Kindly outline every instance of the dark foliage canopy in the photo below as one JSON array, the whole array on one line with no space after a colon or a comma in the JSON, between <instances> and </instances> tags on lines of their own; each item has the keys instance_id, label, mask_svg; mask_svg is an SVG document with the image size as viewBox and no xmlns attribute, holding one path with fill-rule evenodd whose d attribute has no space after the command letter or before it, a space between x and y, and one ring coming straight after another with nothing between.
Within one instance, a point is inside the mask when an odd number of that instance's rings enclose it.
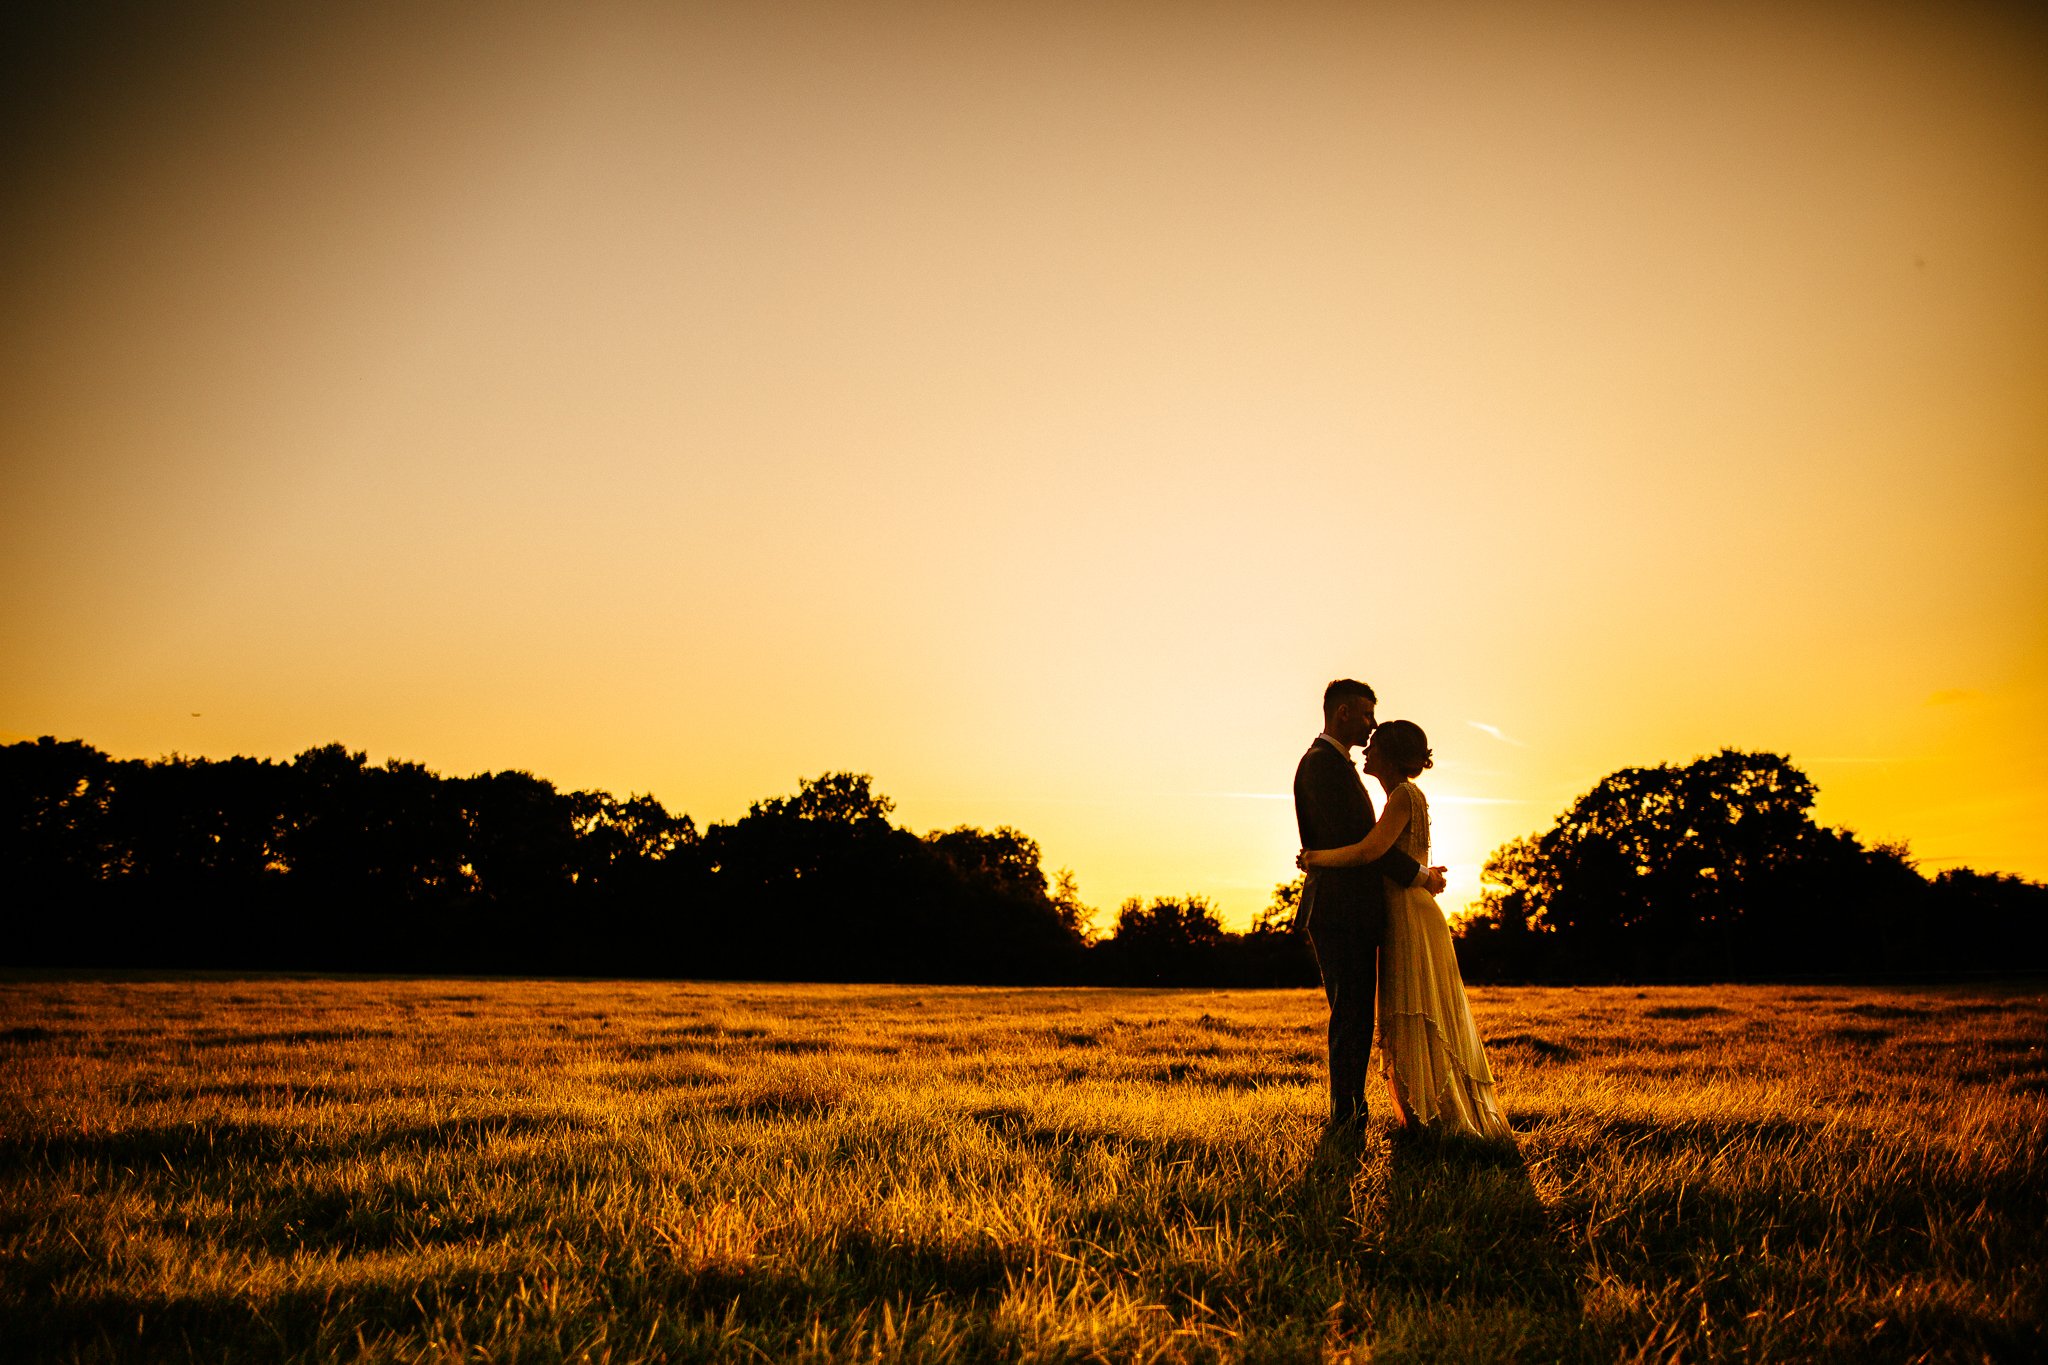
<instances>
[{"instance_id":1,"label":"dark foliage canopy","mask_svg":"<svg viewBox=\"0 0 2048 1365\"><path fill-rule=\"evenodd\" d=\"M0 747L0 879L8 903L10 964L783 977L825 979L1036 980L1073 976L1084 953L1084 915L1065 880L1063 900L1048 890L1037 845L1017 831L962 828L923 838L890 824L891 805L863 774L828 773L706 832L651 797L564 790L516 770L449 779L407 762L370 766L364 754L328 745L281 764L247 759L119 761L79 742L42 741Z\"/></svg>"},{"instance_id":2,"label":"dark foliage canopy","mask_svg":"<svg viewBox=\"0 0 2048 1365\"><path fill-rule=\"evenodd\" d=\"M1302 883L1281 884L1249 933L1230 933L1201 896L1127 900L1099 940L1067 870L1047 877L1038 843L1014 828L905 831L867 774L828 772L705 831L651 797L568 790L519 770L455 777L329 745L285 761L116 760L84 743L46 739L0 747L0 965L92 966L922 981L1252 985L1313 984L1316 968L1304 937L1292 931ZM1473 979L1689 979L2032 970L2048 967L2048 887L1959 868L1925 880L1897 848L1873 847L1812 822L1813 784L1781 756L1727 752L1686 764L1612 773L1541 834L1509 843L1491 859L1484 907L1461 925L1461 959Z\"/></svg>"},{"instance_id":3,"label":"dark foliage canopy","mask_svg":"<svg viewBox=\"0 0 2048 1365\"><path fill-rule=\"evenodd\" d=\"M1804 975L1881 976L2048 969L2048 887L1958 869L1923 879L1900 846L1865 847L1851 832L1820 827L1811 816L1816 790L1809 778L1781 755L1726 750L1684 765L1620 769L1575 801L1548 831L1504 845L1487 863L1482 907L1460 925L1460 956L1469 977L1578 980L1731 979Z\"/></svg>"}]
</instances>

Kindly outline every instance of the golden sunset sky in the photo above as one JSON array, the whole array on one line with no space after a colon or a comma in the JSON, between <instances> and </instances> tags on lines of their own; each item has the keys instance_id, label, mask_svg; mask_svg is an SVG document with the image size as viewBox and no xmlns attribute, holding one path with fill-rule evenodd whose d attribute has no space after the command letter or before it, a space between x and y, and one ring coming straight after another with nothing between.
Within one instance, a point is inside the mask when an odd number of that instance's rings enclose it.
<instances>
[{"instance_id":1,"label":"golden sunset sky","mask_svg":"<svg viewBox=\"0 0 2048 1365\"><path fill-rule=\"evenodd\" d=\"M54 733L128 757L290 755L328 741L457 773L523 767L565 786L648 793L708 824L830 768L871 772L910 828L1017 825L1106 912L1127 895L1203 893L1242 924L1294 870L1289 784L1330 677L1357 675L1434 739L1437 849L1463 905L1490 848L1543 826L1608 771L1735 747L1785 752L1821 784L1820 817L1950 864L2048 877L2048 34L2040 7L1857 4L1111 4L162 6L138 13L52 5L8 19L0 259L0 742Z\"/></svg>"}]
</instances>

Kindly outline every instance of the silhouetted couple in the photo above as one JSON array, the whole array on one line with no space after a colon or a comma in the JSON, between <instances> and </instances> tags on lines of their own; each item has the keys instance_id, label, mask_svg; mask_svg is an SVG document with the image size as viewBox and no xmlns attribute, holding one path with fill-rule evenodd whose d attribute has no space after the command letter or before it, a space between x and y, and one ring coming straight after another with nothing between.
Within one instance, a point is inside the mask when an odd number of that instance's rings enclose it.
<instances>
[{"instance_id":1,"label":"silhouetted couple","mask_svg":"<svg viewBox=\"0 0 2048 1365\"><path fill-rule=\"evenodd\" d=\"M1306 877L1296 922L1312 943L1330 1007L1329 1066L1333 1127L1363 1127L1375 1021L1395 1115L1404 1128L1430 1128L1488 1138L1512 1138L1494 1094L1494 1080L1469 1009L1448 927L1435 898L1446 887L1443 867L1426 866L1429 853L1428 803L1413 779L1432 764L1426 735L1413 721L1375 722L1376 696L1366 684L1344 678L1328 684L1323 699L1324 727L1298 765L1293 791ZM1385 810L1377 815L1350 753L1364 745L1364 769L1386 792Z\"/></svg>"}]
</instances>

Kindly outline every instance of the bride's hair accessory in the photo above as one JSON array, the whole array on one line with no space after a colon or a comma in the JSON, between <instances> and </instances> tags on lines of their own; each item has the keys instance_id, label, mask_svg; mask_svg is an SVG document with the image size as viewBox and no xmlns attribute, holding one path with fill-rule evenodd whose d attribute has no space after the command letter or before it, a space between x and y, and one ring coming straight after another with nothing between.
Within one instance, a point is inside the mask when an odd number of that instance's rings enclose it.
<instances>
[{"instance_id":1,"label":"bride's hair accessory","mask_svg":"<svg viewBox=\"0 0 2048 1365\"><path fill-rule=\"evenodd\" d=\"M1373 732L1373 739L1387 754L1411 776L1433 766L1432 753L1424 731L1415 722L1404 720L1390 720L1379 725Z\"/></svg>"}]
</instances>

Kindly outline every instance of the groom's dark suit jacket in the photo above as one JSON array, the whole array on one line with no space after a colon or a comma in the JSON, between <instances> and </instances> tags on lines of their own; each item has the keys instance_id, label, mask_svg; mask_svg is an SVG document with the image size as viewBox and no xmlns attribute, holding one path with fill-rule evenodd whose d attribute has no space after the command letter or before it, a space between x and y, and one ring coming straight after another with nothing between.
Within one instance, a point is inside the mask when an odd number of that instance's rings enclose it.
<instances>
[{"instance_id":1,"label":"groom's dark suit jacket","mask_svg":"<svg viewBox=\"0 0 2048 1365\"><path fill-rule=\"evenodd\" d=\"M1294 801L1302 847L1309 849L1341 848L1365 838L1377 819L1361 778L1349 757L1319 736L1299 763L1294 781ZM1402 886L1410 885L1421 869L1413 858L1396 847L1371 864L1354 867L1317 869L1308 874L1296 925L1304 930L1320 916L1348 917L1373 944L1382 941L1386 915L1384 877Z\"/></svg>"}]
</instances>

